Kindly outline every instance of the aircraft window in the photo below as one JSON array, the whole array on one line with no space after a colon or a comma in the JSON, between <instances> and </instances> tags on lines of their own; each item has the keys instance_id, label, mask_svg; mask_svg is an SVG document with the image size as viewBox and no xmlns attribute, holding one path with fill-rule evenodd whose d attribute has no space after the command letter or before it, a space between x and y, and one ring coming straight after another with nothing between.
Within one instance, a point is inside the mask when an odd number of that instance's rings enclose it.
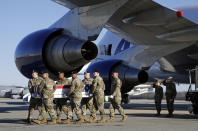
<instances>
[{"instance_id":1,"label":"aircraft window","mask_svg":"<svg viewBox=\"0 0 198 131\"><path fill-rule=\"evenodd\" d=\"M112 44L109 44L108 47L107 51L107 55L111 56L112 46Z\"/></svg>"}]
</instances>

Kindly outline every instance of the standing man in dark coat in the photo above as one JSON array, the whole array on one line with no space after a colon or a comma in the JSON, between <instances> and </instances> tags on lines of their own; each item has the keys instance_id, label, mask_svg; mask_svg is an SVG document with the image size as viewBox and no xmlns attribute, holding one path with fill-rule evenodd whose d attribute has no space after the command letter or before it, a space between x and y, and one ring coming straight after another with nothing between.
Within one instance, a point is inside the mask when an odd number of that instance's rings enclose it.
<instances>
[{"instance_id":1,"label":"standing man in dark coat","mask_svg":"<svg viewBox=\"0 0 198 131\"><path fill-rule=\"evenodd\" d=\"M173 77L167 77L169 78L162 83L166 86L166 91L165 95L166 95L167 106L169 114L166 116L170 117L173 117L174 107L174 100L177 94L176 87L175 83L172 82Z\"/></svg>"},{"instance_id":2,"label":"standing man in dark coat","mask_svg":"<svg viewBox=\"0 0 198 131\"><path fill-rule=\"evenodd\" d=\"M153 88L155 88L155 97L154 95L155 100L155 104L157 112L156 116L160 116L161 108L161 102L163 98L163 88L161 87L161 83L162 82L158 81L153 85Z\"/></svg>"}]
</instances>

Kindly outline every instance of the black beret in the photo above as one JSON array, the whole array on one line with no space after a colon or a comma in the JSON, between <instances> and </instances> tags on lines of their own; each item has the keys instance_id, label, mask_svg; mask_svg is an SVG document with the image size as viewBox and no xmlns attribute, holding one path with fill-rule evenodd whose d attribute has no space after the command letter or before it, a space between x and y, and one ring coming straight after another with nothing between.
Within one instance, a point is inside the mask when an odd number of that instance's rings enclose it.
<instances>
[{"instance_id":1,"label":"black beret","mask_svg":"<svg viewBox=\"0 0 198 131\"><path fill-rule=\"evenodd\" d=\"M32 73L39 73L35 70L33 70Z\"/></svg>"},{"instance_id":2,"label":"black beret","mask_svg":"<svg viewBox=\"0 0 198 131\"><path fill-rule=\"evenodd\" d=\"M96 69L93 71L98 73L100 72Z\"/></svg>"},{"instance_id":3,"label":"black beret","mask_svg":"<svg viewBox=\"0 0 198 131\"><path fill-rule=\"evenodd\" d=\"M85 74L89 73L91 72L87 71L85 72L83 73Z\"/></svg>"},{"instance_id":4,"label":"black beret","mask_svg":"<svg viewBox=\"0 0 198 131\"><path fill-rule=\"evenodd\" d=\"M48 72L46 71L42 71L42 74L46 74L47 73L48 75Z\"/></svg>"},{"instance_id":5,"label":"black beret","mask_svg":"<svg viewBox=\"0 0 198 131\"><path fill-rule=\"evenodd\" d=\"M79 72L77 71L72 71L71 74L77 74Z\"/></svg>"}]
</instances>

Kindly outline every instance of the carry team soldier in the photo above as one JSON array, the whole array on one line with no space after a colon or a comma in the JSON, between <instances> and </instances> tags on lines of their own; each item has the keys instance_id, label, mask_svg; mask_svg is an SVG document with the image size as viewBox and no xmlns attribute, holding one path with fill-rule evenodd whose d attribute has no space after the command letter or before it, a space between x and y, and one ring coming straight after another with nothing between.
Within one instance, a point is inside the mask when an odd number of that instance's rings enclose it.
<instances>
[{"instance_id":1,"label":"carry team soldier","mask_svg":"<svg viewBox=\"0 0 198 131\"><path fill-rule=\"evenodd\" d=\"M77 119L76 124L82 124L80 123L84 122L84 120L82 116L80 106L82 98L82 91L84 87L84 85L82 81L78 78L77 72L72 72L72 81L70 89L66 94L69 98L70 99L70 103L71 109L69 108L70 110L67 111L72 113L73 109L76 115L78 120ZM68 117L68 119L64 121L65 124L69 124L71 122L72 118L73 117Z\"/></svg>"},{"instance_id":2,"label":"carry team soldier","mask_svg":"<svg viewBox=\"0 0 198 131\"><path fill-rule=\"evenodd\" d=\"M29 91L31 95L30 103L28 111L28 114L27 123L31 124L34 110L37 106L39 113L39 118L40 120L42 116L43 117L44 114L42 114L42 100L40 96L41 92L40 91L41 87L42 89L44 85L44 82L42 78L37 75L39 74L35 71L33 71L32 76L32 77L29 81L28 83ZM35 122L37 122L37 120L32 120Z\"/></svg>"},{"instance_id":3,"label":"carry team soldier","mask_svg":"<svg viewBox=\"0 0 198 131\"><path fill-rule=\"evenodd\" d=\"M49 114L51 118L52 121L47 123L49 125L57 124L56 123L56 116L55 114L53 101L54 99L54 93L57 87L55 83L52 79L49 78L49 74L45 72L43 74L44 84L43 88L41 90L42 97L44 106L45 106L46 110ZM39 121L41 122L41 124L46 122L47 121L46 118L46 113L43 112L44 115L45 113L43 120ZM44 111L43 109L42 111Z\"/></svg>"},{"instance_id":4,"label":"carry team soldier","mask_svg":"<svg viewBox=\"0 0 198 131\"><path fill-rule=\"evenodd\" d=\"M94 100L94 112L96 115L96 111L99 110L101 118L102 119L98 120L98 123L103 123L107 120L105 118L104 103L104 95L105 85L103 80L100 76L99 71L95 70L94 72L94 76L92 92Z\"/></svg>"},{"instance_id":5,"label":"carry team soldier","mask_svg":"<svg viewBox=\"0 0 198 131\"><path fill-rule=\"evenodd\" d=\"M172 82L173 77L167 77L169 78L162 83L166 86L166 91L165 95L166 95L167 106L169 114L168 113L167 117L173 117L174 107L174 100L176 96L177 93L175 84Z\"/></svg>"},{"instance_id":6,"label":"carry team soldier","mask_svg":"<svg viewBox=\"0 0 198 131\"><path fill-rule=\"evenodd\" d=\"M59 123L61 123L61 112L63 111L65 113L66 117L72 117L72 114L68 114L67 101L69 100L66 98L59 98L55 100L56 104L56 108L57 118L56 122ZM59 80L57 81L57 85L64 85L62 86L66 85L69 86L67 85L71 85L71 80L68 79L64 77L64 73L59 73Z\"/></svg>"},{"instance_id":7,"label":"carry team soldier","mask_svg":"<svg viewBox=\"0 0 198 131\"><path fill-rule=\"evenodd\" d=\"M154 89L155 87L155 97L154 95L155 100L155 104L157 112L156 116L160 116L161 108L161 102L163 98L163 88L161 86L161 82L158 80L153 86Z\"/></svg>"},{"instance_id":8,"label":"carry team soldier","mask_svg":"<svg viewBox=\"0 0 198 131\"><path fill-rule=\"evenodd\" d=\"M122 117L122 118L121 122L125 122L127 118L127 117L124 112L123 108L121 107L121 103L122 99L121 94L122 81L119 79L119 75L118 72L115 72L111 75L113 76L113 80L111 84L111 89L110 94L111 92L110 101L110 108L109 106L110 114L110 119L106 121L109 122L113 122L114 120L115 109L117 109L120 114Z\"/></svg>"},{"instance_id":9,"label":"carry team soldier","mask_svg":"<svg viewBox=\"0 0 198 131\"><path fill-rule=\"evenodd\" d=\"M83 98L81 102L82 112L83 117L85 121L94 122L98 119L96 119L96 114L94 112L93 97L91 93L92 84L93 80L94 79L90 77L90 72L85 72L84 75L84 79L82 81L84 84L85 85L84 92L88 94L86 95L89 95L89 97L85 98ZM87 121L86 116L87 108L88 108L91 114L89 119Z\"/></svg>"}]
</instances>

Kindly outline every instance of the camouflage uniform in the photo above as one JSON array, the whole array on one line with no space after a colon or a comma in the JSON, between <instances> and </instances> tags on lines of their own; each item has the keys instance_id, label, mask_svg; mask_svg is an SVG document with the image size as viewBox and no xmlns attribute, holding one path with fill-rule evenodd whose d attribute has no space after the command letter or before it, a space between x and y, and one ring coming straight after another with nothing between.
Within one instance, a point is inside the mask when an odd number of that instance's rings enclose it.
<instances>
[{"instance_id":1,"label":"camouflage uniform","mask_svg":"<svg viewBox=\"0 0 198 131\"><path fill-rule=\"evenodd\" d=\"M161 102L163 98L163 88L161 86L157 86L155 83L153 86L154 89L155 87L155 97L154 95L155 100L155 104L158 116L160 114L161 110Z\"/></svg>"},{"instance_id":2,"label":"camouflage uniform","mask_svg":"<svg viewBox=\"0 0 198 131\"><path fill-rule=\"evenodd\" d=\"M114 114L116 108L123 117L125 116L124 111L120 104L121 104L122 97L121 96L121 89L122 83L120 79L118 78L117 78L113 80L111 86L111 93L113 97L114 98L110 99L110 108L109 106L110 113L110 117L114 117Z\"/></svg>"},{"instance_id":3,"label":"camouflage uniform","mask_svg":"<svg viewBox=\"0 0 198 131\"><path fill-rule=\"evenodd\" d=\"M56 118L54 108L53 100L54 94L53 94L55 91L57 87L55 83L52 79L48 78L44 79L44 86L42 90L42 96L44 105L50 116L52 120L52 121L56 121ZM46 115L45 113L45 117L46 119Z\"/></svg>"},{"instance_id":4,"label":"camouflage uniform","mask_svg":"<svg viewBox=\"0 0 198 131\"><path fill-rule=\"evenodd\" d=\"M28 120L31 120L32 118L35 107L37 107L39 112L39 119L43 119L42 118L44 114L42 112L42 99L40 98L39 97L41 93L40 90L44 85L43 79L40 77L36 78L34 78L30 79L28 83L29 91L31 95L30 103L29 107Z\"/></svg>"},{"instance_id":5,"label":"camouflage uniform","mask_svg":"<svg viewBox=\"0 0 198 131\"><path fill-rule=\"evenodd\" d=\"M103 119L105 114L104 107L104 95L105 85L103 79L99 76L95 77L94 78L93 83L92 94L93 92L94 102L95 107L94 112L96 115L96 111L99 110L101 117L101 119Z\"/></svg>"},{"instance_id":6,"label":"camouflage uniform","mask_svg":"<svg viewBox=\"0 0 198 131\"><path fill-rule=\"evenodd\" d=\"M80 119L81 121L82 117L80 107L82 96L82 91L84 87L84 85L82 81L78 78L74 78L76 79L72 79L72 83L70 89L69 93L68 91L67 94L68 98L69 96L70 102L71 110L68 110L68 113L72 114L73 109L74 110L76 115L79 121ZM68 119L71 120L72 118L70 115Z\"/></svg>"},{"instance_id":7,"label":"camouflage uniform","mask_svg":"<svg viewBox=\"0 0 198 131\"><path fill-rule=\"evenodd\" d=\"M96 117L96 114L94 112L93 99L92 95L91 97L85 98L83 98L81 102L82 110L82 114L85 119L86 115L86 112L87 108L88 108L91 114L91 117ZM86 91L84 92L92 93L90 92L92 87L93 78L86 78L82 80L84 81L83 82L85 86L84 90Z\"/></svg>"},{"instance_id":8,"label":"camouflage uniform","mask_svg":"<svg viewBox=\"0 0 198 131\"><path fill-rule=\"evenodd\" d=\"M68 113L67 102L68 99L64 98L59 98L57 99L56 100L56 107L57 119L60 120L61 120L61 113L62 109L63 111L67 117L72 117L71 111L69 115ZM61 79L56 83L59 85L71 85L71 81L69 79L65 78Z\"/></svg>"},{"instance_id":9,"label":"camouflage uniform","mask_svg":"<svg viewBox=\"0 0 198 131\"><path fill-rule=\"evenodd\" d=\"M177 93L175 84L172 82L168 82L164 81L163 83L166 87L166 91L165 95L166 95L167 106L169 114L170 115L172 115L174 111L174 100L176 96Z\"/></svg>"}]
</instances>

